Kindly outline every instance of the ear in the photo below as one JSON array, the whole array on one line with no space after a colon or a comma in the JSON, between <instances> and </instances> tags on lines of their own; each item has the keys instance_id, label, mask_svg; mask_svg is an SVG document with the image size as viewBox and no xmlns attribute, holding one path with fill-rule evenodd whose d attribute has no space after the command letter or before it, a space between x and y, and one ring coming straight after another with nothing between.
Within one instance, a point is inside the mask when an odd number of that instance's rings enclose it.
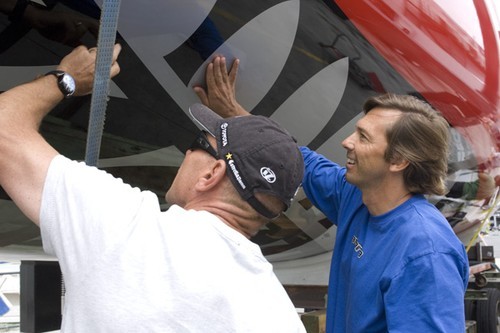
<instances>
[{"instance_id":1,"label":"ear","mask_svg":"<svg viewBox=\"0 0 500 333\"><path fill-rule=\"evenodd\" d=\"M196 183L194 187L196 191L203 192L209 191L221 183L225 176L226 172L226 164L223 160L219 159L211 164L201 176Z\"/></svg>"},{"instance_id":2,"label":"ear","mask_svg":"<svg viewBox=\"0 0 500 333\"><path fill-rule=\"evenodd\" d=\"M409 162L406 160L402 158L397 158L399 159L393 159L395 160L391 161L389 169L393 172L398 172L402 171L407 167L409 166Z\"/></svg>"}]
</instances>

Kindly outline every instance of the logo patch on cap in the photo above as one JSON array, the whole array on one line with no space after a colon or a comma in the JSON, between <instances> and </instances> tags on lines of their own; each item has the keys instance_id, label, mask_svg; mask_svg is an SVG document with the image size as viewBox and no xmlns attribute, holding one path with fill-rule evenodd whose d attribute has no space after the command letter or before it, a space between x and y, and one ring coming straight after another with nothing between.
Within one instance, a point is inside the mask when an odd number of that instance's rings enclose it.
<instances>
[{"instance_id":1,"label":"logo patch on cap","mask_svg":"<svg viewBox=\"0 0 500 333\"><path fill-rule=\"evenodd\" d=\"M236 168L235 162L232 158L232 153L229 152L225 155L227 163L236 180L243 190L246 189L246 186L241 177L237 167Z\"/></svg>"},{"instance_id":2,"label":"logo patch on cap","mask_svg":"<svg viewBox=\"0 0 500 333\"><path fill-rule=\"evenodd\" d=\"M229 123L225 122L220 125L221 131L221 136L222 146L224 147L226 146L228 142L227 135L227 130L228 124Z\"/></svg>"},{"instance_id":3,"label":"logo patch on cap","mask_svg":"<svg viewBox=\"0 0 500 333\"><path fill-rule=\"evenodd\" d=\"M261 176L269 183L274 183L276 180L276 176L274 172L268 167L262 167L260 170Z\"/></svg>"}]
</instances>

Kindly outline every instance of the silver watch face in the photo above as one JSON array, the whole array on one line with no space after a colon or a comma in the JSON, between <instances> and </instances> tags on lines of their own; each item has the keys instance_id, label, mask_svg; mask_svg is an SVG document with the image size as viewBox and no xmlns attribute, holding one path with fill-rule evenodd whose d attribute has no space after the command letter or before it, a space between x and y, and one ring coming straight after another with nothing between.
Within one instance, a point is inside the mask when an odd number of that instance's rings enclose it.
<instances>
[{"instance_id":1,"label":"silver watch face","mask_svg":"<svg viewBox=\"0 0 500 333\"><path fill-rule=\"evenodd\" d=\"M76 87L74 79L68 74L66 73L61 77L61 81L60 81L63 86L64 90L67 92L67 96L72 95L75 91L75 89Z\"/></svg>"}]
</instances>

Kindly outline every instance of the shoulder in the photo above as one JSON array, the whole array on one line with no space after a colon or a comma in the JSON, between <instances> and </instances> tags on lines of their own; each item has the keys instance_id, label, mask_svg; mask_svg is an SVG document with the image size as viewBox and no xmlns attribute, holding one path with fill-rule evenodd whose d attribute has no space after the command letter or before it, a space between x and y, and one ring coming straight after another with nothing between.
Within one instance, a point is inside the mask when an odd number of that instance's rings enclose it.
<instances>
[{"instance_id":1,"label":"shoulder","mask_svg":"<svg viewBox=\"0 0 500 333\"><path fill-rule=\"evenodd\" d=\"M303 156L305 169L303 182L306 186L310 185L313 187L323 188L325 190L330 190L335 189L342 190L347 183L345 176L345 168L330 160L324 156L305 147L300 147Z\"/></svg>"},{"instance_id":2,"label":"shoulder","mask_svg":"<svg viewBox=\"0 0 500 333\"><path fill-rule=\"evenodd\" d=\"M405 262L410 262L415 259L425 255L442 255L456 257L456 259L463 262L467 262L464 246L455 234L445 217L431 204L422 196L416 196L410 200L406 206L400 208L392 223L398 230L394 230L400 239L399 243L405 254Z\"/></svg>"}]
</instances>

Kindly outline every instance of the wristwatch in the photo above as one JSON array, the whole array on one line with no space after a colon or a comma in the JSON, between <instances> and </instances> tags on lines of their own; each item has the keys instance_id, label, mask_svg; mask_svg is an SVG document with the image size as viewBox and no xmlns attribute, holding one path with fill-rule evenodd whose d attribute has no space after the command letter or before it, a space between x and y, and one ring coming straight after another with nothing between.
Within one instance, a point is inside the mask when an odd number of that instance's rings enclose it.
<instances>
[{"instance_id":1,"label":"wristwatch","mask_svg":"<svg viewBox=\"0 0 500 333\"><path fill-rule=\"evenodd\" d=\"M55 75L57 78L58 86L60 90L63 94L65 98L72 96L75 92L76 87L75 82L72 76L65 72L60 70L54 70L45 74L46 76L49 75Z\"/></svg>"}]
</instances>

